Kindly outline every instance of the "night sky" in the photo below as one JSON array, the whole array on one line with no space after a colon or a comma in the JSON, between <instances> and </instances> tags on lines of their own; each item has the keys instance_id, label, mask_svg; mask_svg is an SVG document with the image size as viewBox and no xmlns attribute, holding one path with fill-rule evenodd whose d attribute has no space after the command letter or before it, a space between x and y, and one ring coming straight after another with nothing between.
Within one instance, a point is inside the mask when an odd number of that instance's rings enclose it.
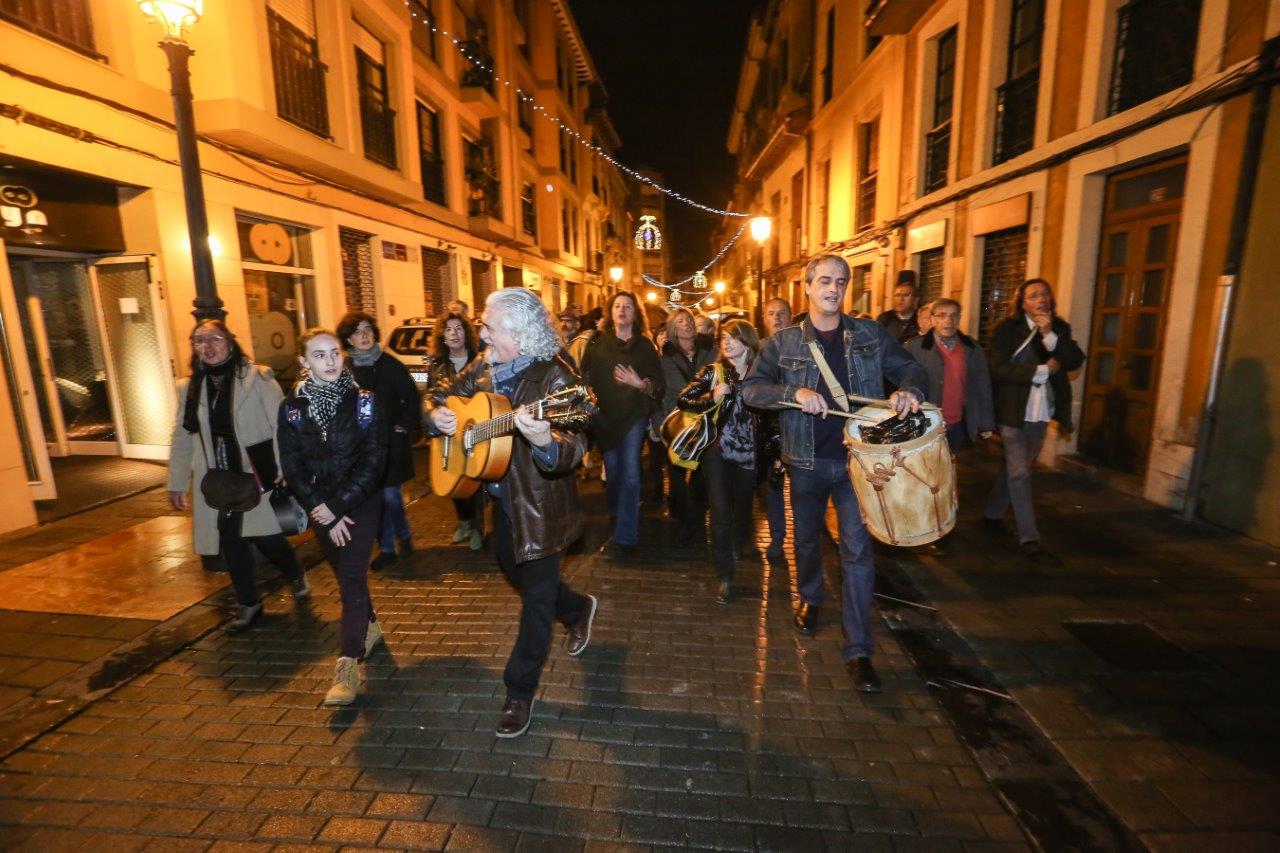
<instances>
[{"instance_id":1,"label":"night sky","mask_svg":"<svg viewBox=\"0 0 1280 853\"><path fill-rule=\"evenodd\" d=\"M665 175L666 185L705 204L724 208L733 187L733 162L725 146L749 20L756 4L750 0L646 0L637 3L618 0L569 0L588 49L610 95L608 110L623 142L617 158L627 166L655 168ZM681 279L707 262L719 247L710 247L710 233L718 220L714 216L669 199L666 222L658 223L672 250L673 276Z\"/></svg>"}]
</instances>

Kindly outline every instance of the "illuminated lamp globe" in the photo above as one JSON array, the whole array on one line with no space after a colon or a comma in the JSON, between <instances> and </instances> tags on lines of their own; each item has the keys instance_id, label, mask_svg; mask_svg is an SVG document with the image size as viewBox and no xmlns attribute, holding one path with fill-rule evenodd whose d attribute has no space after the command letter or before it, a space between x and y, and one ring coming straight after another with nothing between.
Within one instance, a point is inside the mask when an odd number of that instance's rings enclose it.
<instances>
[{"instance_id":1,"label":"illuminated lamp globe","mask_svg":"<svg viewBox=\"0 0 1280 853\"><path fill-rule=\"evenodd\" d=\"M711 307L715 305L715 299L712 297L707 297L704 302L705 306Z\"/></svg>"},{"instance_id":2,"label":"illuminated lamp globe","mask_svg":"<svg viewBox=\"0 0 1280 853\"><path fill-rule=\"evenodd\" d=\"M726 285L724 281L716 281L713 286L714 292L718 294L722 294L726 290Z\"/></svg>"},{"instance_id":3,"label":"illuminated lamp globe","mask_svg":"<svg viewBox=\"0 0 1280 853\"><path fill-rule=\"evenodd\" d=\"M616 284L620 283L624 275L624 267L616 265L609 268L609 278Z\"/></svg>"},{"instance_id":4,"label":"illuminated lamp globe","mask_svg":"<svg viewBox=\"0 0 1280 853\"><path fill-rule=\"evenodd\" d=\"M750 230L752 238L759 244L763 244L770 238L772 231L772 221L770 217L764 216L760 216L750 219Z\"/></svg>"},{"instance_id":5,"label":"illuminated lamp globe","mask_svg":"<svg viewBox=\"0 0 1280 853\"><path fill-rule=\"evenodd\" d=\"M181 40L185 29L189 29L201 19L203 8L203 0L138 0L138 5L143 14L149 19L162 25L168 38Z\"/></svg>"},{"instance_id":6,"label":"illuminated lamp globe","mask_svg":"<svg viewBox=\"0 0 1280 853\"><path fill-rule=\"evenodd\" d=\"M657 298L657 293L651 290L646 293L646 301L651 302L656 302Z\"/></svg>"}]
</instances>

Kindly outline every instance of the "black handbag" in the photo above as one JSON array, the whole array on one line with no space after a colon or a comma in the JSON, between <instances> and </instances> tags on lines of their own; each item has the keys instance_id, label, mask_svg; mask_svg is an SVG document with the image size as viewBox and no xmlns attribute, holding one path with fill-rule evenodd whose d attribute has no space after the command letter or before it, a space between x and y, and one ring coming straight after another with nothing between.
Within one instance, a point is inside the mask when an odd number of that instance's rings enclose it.
<instances>
[{"instance_id":1,"label":"black handbag","mask_svg":"<svg viewBox=\"0 0 1280 853\"><path fill-rule=\"evenodd\" d=\"M261 490L256 475L252 473L228 471L210 467L207 450L205 448L202 435L197 432L196 437L206 461L206 471L199 484L200 491L207 505L221 512L248 512L257 507L261 498Z\"/></svg>"},{"instance_id":2,"label":"black handbag","mask_svg":"<svg viewBox=\"0 0 1280 853\"><path fill-rule=\"evenodd\" d=\"M309 525L309 516L286 485L281 484L275 487L270 493L269 499L283 534L287 536L294 536L305 532Z\"/></svg>"}]
</instances>

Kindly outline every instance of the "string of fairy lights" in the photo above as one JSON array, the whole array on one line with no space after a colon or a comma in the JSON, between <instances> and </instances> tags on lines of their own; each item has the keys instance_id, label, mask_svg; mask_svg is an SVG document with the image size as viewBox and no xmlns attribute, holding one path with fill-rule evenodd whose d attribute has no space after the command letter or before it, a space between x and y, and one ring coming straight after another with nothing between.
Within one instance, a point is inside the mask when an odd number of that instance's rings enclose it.
<instances>
[{"instance_id":1,"label":"string of fairy lights","mask_svg":"<svg viewBox=\"0 0 1280 853\"><path fill-rule=\"evenodd\" d=\"M665 290L668 310L675 307L699 307L714 296L708 289L706 271L720 261L735 244L747 228L748 220L761 218L750 212L729 210L704 204L658 182L651 177L621 162L605 149L591 141L580 132L558 118L512 80L497 73L493 66L470 52L464 40L437 25L431 16L419 14L410 0L403 1L414 21L430 30L433 35L444 38L473 66L490 76L493 81L509 89L536 114L553 124L556 128L593 155L603 159L633 179L654 189L670 198L713 215L744 220L742 225L713 258L691 275L677 282L666 283L646 274L641 276L647 285ZM642 251L656 251L662 248L662 236L654 215L644 215L635 235L635 246Z\"/></svg>"}]
</instances>

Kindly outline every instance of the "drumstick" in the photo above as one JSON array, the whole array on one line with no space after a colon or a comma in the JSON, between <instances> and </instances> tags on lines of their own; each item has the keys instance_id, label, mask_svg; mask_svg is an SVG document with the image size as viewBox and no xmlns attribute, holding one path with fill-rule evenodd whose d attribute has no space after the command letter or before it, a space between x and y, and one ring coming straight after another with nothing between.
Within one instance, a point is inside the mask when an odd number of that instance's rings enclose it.
<instances>
[{"instance_id":1,"label":"drumstick","mask_svg":"<svg viewBox=\"0 0 1280 853\"><path fill-rule=\"evenodd\" d=\"M827 414L853 420L857 420L869 422L878 422L875 418L854 412L846 412L837 408L829 408ZM802 409L801 404L790 402L783 402L782 405L791 408Z\"/></svg>"}]
</instances>

